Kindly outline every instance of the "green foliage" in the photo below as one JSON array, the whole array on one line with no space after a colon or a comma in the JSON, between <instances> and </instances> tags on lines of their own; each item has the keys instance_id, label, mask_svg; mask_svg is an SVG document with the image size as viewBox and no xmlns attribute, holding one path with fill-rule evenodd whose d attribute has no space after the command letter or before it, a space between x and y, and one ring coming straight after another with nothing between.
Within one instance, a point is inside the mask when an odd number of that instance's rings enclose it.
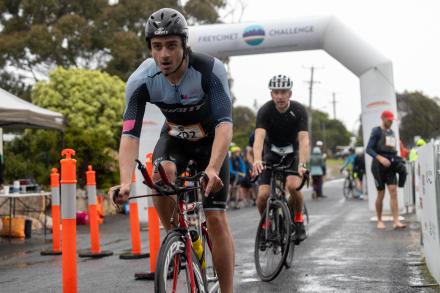
<instances>
[{"instance_id":1,"label":"green foliage","mask_svg":"<svg viewBox=\"0 0 440 293\"><path fill-rule=\"evenodd\" d=\"M37 82L41 75L47 75L49 69L59 66L68 68L72 66L90 69L100 69L126 80L139 64L146 58L148 54L144 36L144 25L147 19L152 12L163 7L168 7L178 9L188 16L192 23L211 23L219 21L217 10L225 5L225 0L188 0L183 8L178 0L120 0L112 6L107 0L79 0L75 1L29 0L26 1L0 1L0 68L0 72L13 76L17 78L17 69L32 73L33 77ZM19 94L13 88L9 90L15 94Z\"/></svg>"},{"instance_id":2,"label":"green foliage","mask_svg":"<svg viewBox=\"0 0 440 293\"><path fill-rule=\"evenodd\" d=\"M32 92L32 99L34 103L45 108L62 113L67 119L68 123L64 139L66 148L71 148L76 151L78 182L84 185L84 174L90 163L97 172L97 179L101 187L106 187L116 182L118 173L117 166L117 151L121 129L121 119L124 108L124 97L125 85L120 79L101 72L82 69L68 69L58 68L50 74L49 82L40 82L35 85ZM48 173L53 166L57 166L60 158L60 134L54 131L32 130L27 130L22 138L16 140L6 148L7 153L6 174L7 178L12 178L33 176L41 183L48 183Z\"/></svg>"},{"instance_id":3,"label":"green foliage","mask_svg":"<svg viewBox=\"0 0 440 293\"><path fill-rule=\"evenodd\" d=\"M413 145L414 141L413 140L414 136L420 136L426 139L434 138L440 136L440 106L432 99L420 92L406 92L397 95L397 101L400 123L400 136L402 141L407 145Z\"/></svg>"},{"instance_id":4,"label":"green foliage","mask_svg":"<svg viewBox=\"0 0 440 293\"><path fill-rule=\"evenodd\" d=\"M242 148L244 148L248 143L249 137L251 132L255 127L256 116L254 112L250 108L243 106L238 106L233 108L232 116L233 120L233 142Z\"/></svg>"},{"instance_id":5,"label":"green foliage","mask_svg":"<svg viewBox=\"0 0 440 293\"><path fill-rule=\"evenodd\" d=\"M350 141L351 134L340 120L334 119L330 119L328 114L317 110L313 110L312 115L312 121L313 145L315 145L316 141L319 140L323 141L325 149L330 150L334 152L336 150L336 146L341 145L348 145Z\"/></svg>"}]
</instances>

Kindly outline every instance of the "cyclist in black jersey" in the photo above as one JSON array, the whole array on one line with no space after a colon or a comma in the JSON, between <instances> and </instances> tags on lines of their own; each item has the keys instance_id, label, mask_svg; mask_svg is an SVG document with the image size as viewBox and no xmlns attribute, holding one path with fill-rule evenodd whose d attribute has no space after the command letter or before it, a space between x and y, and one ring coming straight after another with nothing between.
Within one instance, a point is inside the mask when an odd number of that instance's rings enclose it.
<instances>
[{"instance_id":1,"label":"cyclist in black jersey","mask_svg":"<svg viewBox=\"0 0 440 293\"><path fill-rule=\"evenodd\" d=\"M208 177L203 202L210 237L212 241L212 255L222 292L233 292L234 244L225 212L227 195L229 186L229 167L227 153L232 136L231 101L226 70L223 64L218 59L205 55L191 52L187 46L188 36L188 27L184 16L174 9L164 8L153 13L147 21L146 30L146 41L152 57L144 61L130 77L126 86L126 107L124 115L123 128L119 153L120 177L121 182L118 203L124 203L129 195L132 174L135 167L135 161L138 157L139 141L146 103L152 103L159 107L166 119L153 154L154 169L153 180L160 181L156 166L162 165L171 181L175 180L177 174L181 174L190 160L196 160L199 169L204 171ZM176 210L173 202L163 197L154 197L153 201L163 225L167 231L172 228L170 221L171 217L177 222L178 217L172 212Z\"/></svg>"},{"instance_id":2,"label":"cyclist in black jersey","mask_svg":"<svg viewBox=\"0 0 440 293\"><path fill-rule=\"evenodd\" d=\"M292 163L292 170L297 171L302 175L306 172L306 163L309 159L309 138L307 124L308 119L305 107L295 101L290 100L292 93L292 81L287 76L281 75L277 75L272 78L269 83L272 100L264 104L258 111L257 116L255 135L253 147L254 157L253 170L255 174L260 174L258 195L257 200L257 206L261 215L264 211L270 191L270 179L271 173L264 169L263 161L272 164L279 163L280 159L285 156L288 163ZM296 224L297 233L295 233L297 240L302 241L306 238L306 234L302 212L304 200L303 194L295 189L300 185L300 178L293 176L287 176L286 182L286 186L290 194L289 203L290 208L295 212L295 218L293 219Z\"/></svg>"}]
</instances>

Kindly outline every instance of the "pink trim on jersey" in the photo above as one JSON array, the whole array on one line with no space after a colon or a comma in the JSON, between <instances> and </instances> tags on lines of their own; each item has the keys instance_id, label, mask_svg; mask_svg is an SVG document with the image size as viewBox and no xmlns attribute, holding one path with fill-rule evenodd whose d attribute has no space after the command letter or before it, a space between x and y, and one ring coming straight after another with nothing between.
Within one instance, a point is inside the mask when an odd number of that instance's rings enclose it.
<instances>
[{"instance_id":1,"label":"pink trim on jersey","mask_svg":"<svg viewBox=\"0 0 440 293\"><path fill-rule=\"evenodd\" d=\"M135 124L135 120L127 120L123 122L123 132L130 131L133 129L134 129Z\"/></svg>"}]
</instances>

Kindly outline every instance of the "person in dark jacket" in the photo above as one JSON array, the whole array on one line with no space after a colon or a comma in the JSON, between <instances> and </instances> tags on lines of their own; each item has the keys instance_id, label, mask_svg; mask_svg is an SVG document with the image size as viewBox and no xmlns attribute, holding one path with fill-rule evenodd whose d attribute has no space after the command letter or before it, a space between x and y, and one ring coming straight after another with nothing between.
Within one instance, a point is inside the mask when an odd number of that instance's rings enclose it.
<instances>
[{"instance_id":1,"label":"person in dark jacket","mask_svg":"<svg viewBox=\"0 0 440 293\"><path fill-rule=\"evenodd\" d=\"M391 128L394 119L394 114L390 111L384 111L381 115L382 122L380 126L373 128L368 143L366 151L373 159L371 170L374 177L377 191L376 205L377 223L377 229L385 229L385 225L382 219L382 213L383 201L385 193L385 185L386 185L390 194L390 203L393 219L393 225L394 229L399 229L404 228L407 226L399 221L399 216L397 194L397 185L396 172L399 172L399 187L403 187L404 181L401 174L406 170L402 170L401 158L397 156L397 144L398 142L394 132Z\"/></svg>"}]
</instances>

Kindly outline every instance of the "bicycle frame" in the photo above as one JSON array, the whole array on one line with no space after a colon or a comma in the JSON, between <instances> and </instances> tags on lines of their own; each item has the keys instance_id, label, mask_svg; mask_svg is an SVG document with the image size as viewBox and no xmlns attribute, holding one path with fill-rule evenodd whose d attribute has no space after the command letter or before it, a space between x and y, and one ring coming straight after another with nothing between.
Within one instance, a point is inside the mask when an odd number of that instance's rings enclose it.
<instances>
[{"instance_id":1,"label":"bicycle frame","mask_svg":"<svg viewBox=\"0 0 440 293\"><path fill-rule=\"evenodd\" d=\"M145 180L144 183L152 189L156 190L159 194L154 194L132 197L130 199L142 197L155 196L161 195L168 196L176 194L177 198L176 205L177 209L178 225L167 234L167 237L171 232L176 231L180 234L185 237L185 252L187 261L188 271L192 272L194 271L191 259L192 259L192 243L189 231L190 226L195 226L196 230L200 236L203 235L207 241L207 245L210 251L212 251L212 243L209 237L206 221L201 222L201 216L202 204L198 201L201 187L200 185L199 178L205 178L203 173L199 173L191 177L180 176L176 181L187 182L193 182L195 186L189 186L183 187L177 186L170 182L167 177L163 168L159 163L158 167L159 173L162 180L161 184L155 184L152 180L142 163L137 161L139 170L140 170ZM173 292L175 292L177 284L177 275L180 264L180 260L177 256L174 260L173 285ZM190 280L191 292L196 293L196 288L194 274L190 273ZM190 223L188 214L192 212L196 215L196 223ZM205 282L207 282L206 273L206 269L202 268L203 277ZM194 193L194 201L190 202L190 193ZM171 221L173 224L174 220L172 217ZM196 172L192 170L194 174Z\"/></svg>"}]
</instances>

